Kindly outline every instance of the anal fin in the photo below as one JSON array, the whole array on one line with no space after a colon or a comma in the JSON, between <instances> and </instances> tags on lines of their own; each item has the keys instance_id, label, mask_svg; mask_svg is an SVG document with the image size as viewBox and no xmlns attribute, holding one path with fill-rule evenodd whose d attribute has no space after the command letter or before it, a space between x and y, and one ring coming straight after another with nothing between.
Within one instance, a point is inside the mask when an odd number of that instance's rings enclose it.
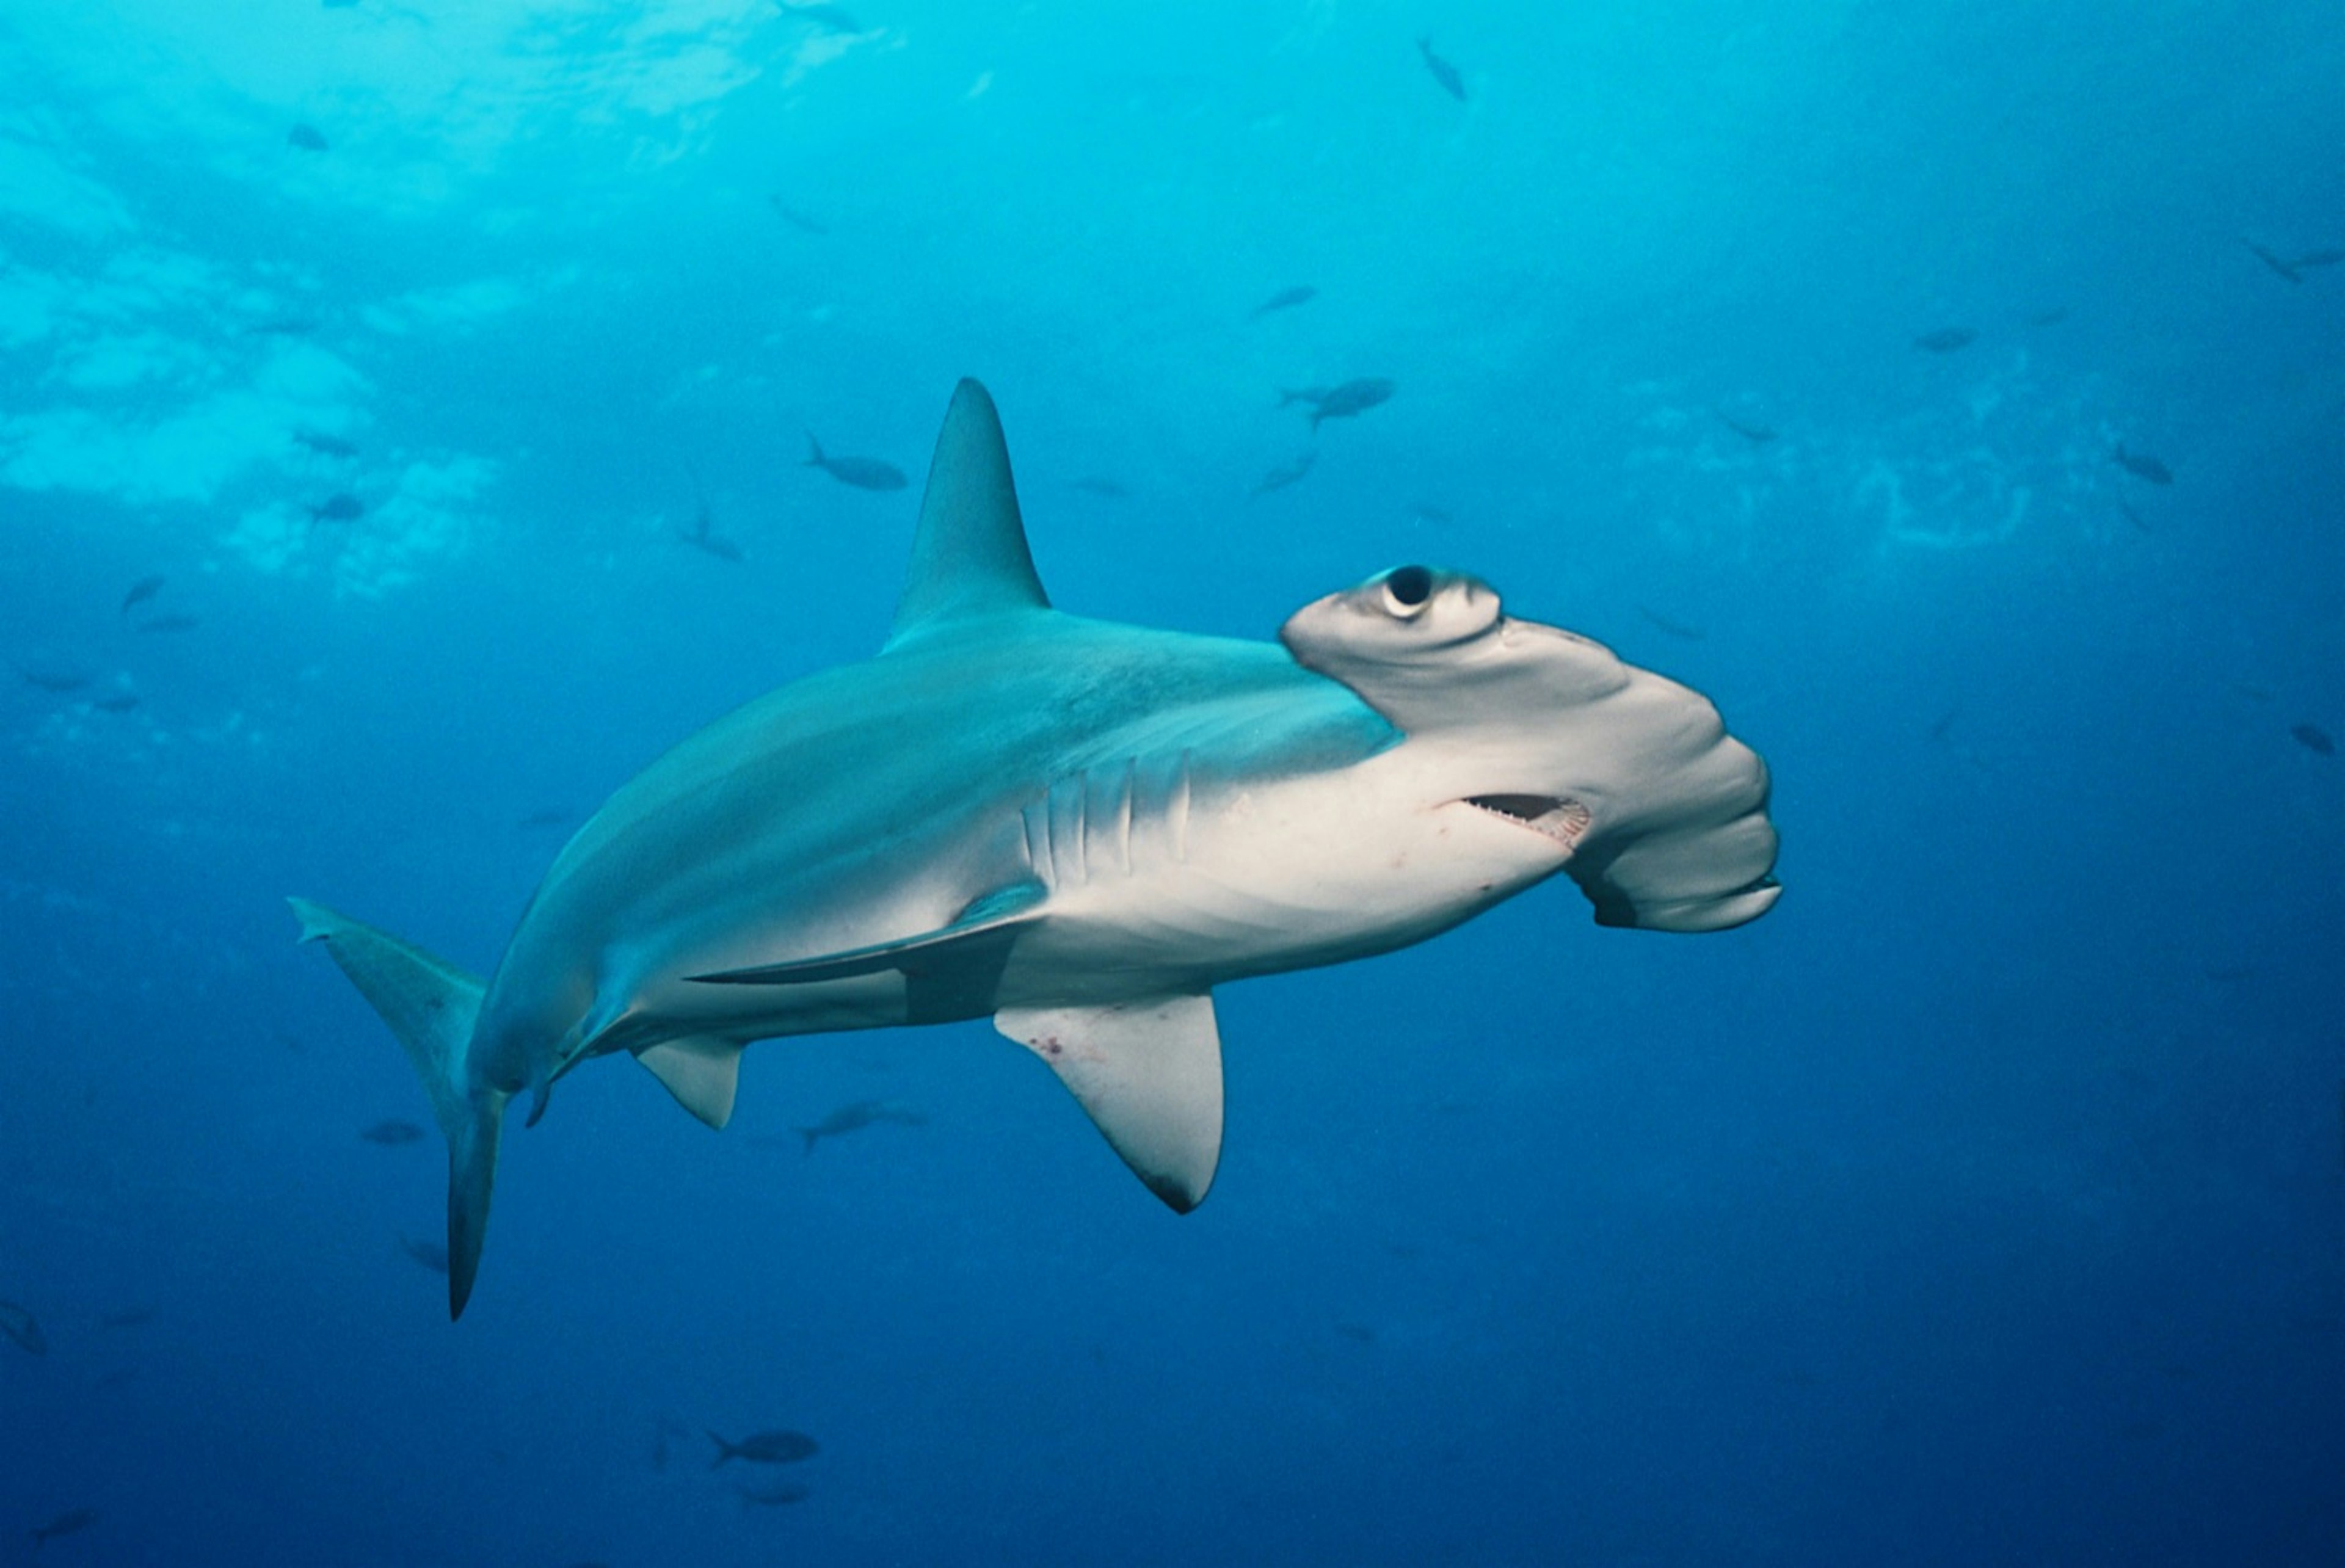
<instances>
[{"instance_id":1,"label":"anal fin","mask_svg":"<svg viewBox=\"0 0 2345 1568\"><path fill-rule=\"evenodd\" d=\"M721 1130L728 1122L735 1107L741 1045L734 1040L714 1036L689 1036L669 1039L634 1050L635 1058L658 1079L682 1107L711 1128Z\"/></svg>"},{"instance_id":2,"label":"anal fin","mask_svg":"<svg viewBox=\"0 0 2345 1568\"><path fill-rule=\"evenodd\" d=\"M1210 1188L1218 1163L1223 1122L1223 1073L1217 1025L1210 993L1086 1007L1002 1009L993 1020L1000 1033L1030 1048L1053 1069L1129 1167L1165 1204L1184 1214L1198 1206Z\"/></svg>"}]
</instances>

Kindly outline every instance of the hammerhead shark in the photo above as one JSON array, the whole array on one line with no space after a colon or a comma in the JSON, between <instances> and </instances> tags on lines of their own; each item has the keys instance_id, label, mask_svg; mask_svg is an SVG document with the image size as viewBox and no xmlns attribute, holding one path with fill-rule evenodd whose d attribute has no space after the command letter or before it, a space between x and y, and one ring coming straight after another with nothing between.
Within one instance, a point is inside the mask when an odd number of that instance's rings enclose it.
<instances>
[{"instance_id":1,"label":"hammerhead shark","mask_svg":"<svg viewBox=\"0 0 2345 1568\"><path fill-rule=\"evenodd\" d=\"M621 788L557 855L487 982L381 931L296 898L302 939L320 941L398 1037L426 1087L450 1150L450 1315L461 1316L475 1282L507 1101L527 1092L533 1125L560 1077L595 1057L632 1055L693 1115L718 1128L731 1117L743 1047L765 1037L987 1017L1051 1067L1134 1173L1175 1212L1193 1209L1213 1182L1223 1136L1223 1078L1213 987L1226 981L1365 957L1424 940L1561 871L1586 893L1600 925L1698 933L1742 925L1777 901L1767 769L1702 696L1573 633L1504 614L1497 593L1474 576L1406 564L1304 606L1268 644L1084 620L1051 608L1030 559L997 409L980 384L959 383L936 447L893 629L878 656L791 683L704 728Z\"/></svg>"}]
</instances>

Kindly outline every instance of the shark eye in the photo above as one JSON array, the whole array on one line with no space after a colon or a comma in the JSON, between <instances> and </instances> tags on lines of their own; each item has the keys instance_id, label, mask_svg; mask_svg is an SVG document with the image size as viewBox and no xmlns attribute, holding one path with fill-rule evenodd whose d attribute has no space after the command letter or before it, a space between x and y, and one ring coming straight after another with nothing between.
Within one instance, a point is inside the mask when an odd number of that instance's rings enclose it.
<instances>
[{"instance_id":1,"label":"shark eye","mask_svg":"<svg viewBox=\"0 0 2345 1568\"><path fill-rule=\"evenodd\" d=\"M1422 566L1409 565L1395 569L1386 576L1385 586L1387 600L1395 613L1409 617L1422 607L1431 596L1434 583L1432 572Z\"/></svg>"}]
</instances>

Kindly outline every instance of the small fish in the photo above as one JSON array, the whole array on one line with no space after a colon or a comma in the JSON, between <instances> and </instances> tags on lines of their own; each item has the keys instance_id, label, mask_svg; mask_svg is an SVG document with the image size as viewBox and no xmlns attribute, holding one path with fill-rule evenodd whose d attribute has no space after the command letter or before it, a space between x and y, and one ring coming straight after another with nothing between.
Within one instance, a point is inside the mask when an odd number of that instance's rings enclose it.
<instances>
[{"instance_id":1,"label":"small fish","mask_svg":"<svg viewBox=\"0 0 2345 1568\"><path fill-rule=\"evenodd\" d=\"M2046 328L2063 323L2070 314L2069 309L2064 306L2052 308L2032 313L2025 319L2027 325L2033 328Z\"/></svg>"},{"instance_id":2,"label":"small fish","mask_svg":"<svg viewBox=\"0 0 2345 1568\"><path fill-rule=\"evenodd\" d=\"M745 553L737 543L713 531L713 521L710 511L704 504L697 512L694 528L678 534L681 541L715 558L736 564L746 561Z\"/></svg>"},{"instance_id":3,"label":"small fish","mask_svg":"<svg viewBox=\"0 0 2345 1568\"><path fill-rule=\"evenodd\" d=\"M815 1126L796 1128L804 1140L804 1152L810 1155L820 1138L838 1136L880 1123L915 1127L927 1125L928 1118L916 1108L888 1101L859 1100L838 1107Z\"/></svg>"},{"instance_id":4,"label":"small fish","mask_svg":"<svg viewBox=\"0 0 2345 1568\"><path fill-rule=\"evenodd\" d=\"M1951 325L1919 335L1913 339L1914 346L1929 352L1943 354L1957 351L1975 341L1978 335L1974 329Z\"/></svg>"},{"instance_id":5,"label":"small fish","mask_svg":"<svg viewBox=\"0 0 2345 1568\"><path fill-rule=\"evenodd\" d=\"M131 585L125 594L120 603L118 613L125 616L132 608L154 599L167 582L166 577L159 574L146 576Z\"/></svg>"},{"instance_id":6,"label":"small fish","mask_svg":"<svg viewBox=\"0 0 2345 1568\"><path fill-rule=\"evenodd\" d=\"M336 459L346 460L357 457L360 450L354 443L327 432L303 430L293 432L292 440L298 444L320 455Z\"/></svg>"},{"instance_id":7,"label":"small fish","mask_svg":"<svg viewBox=\"0 0 2345 1568\"><path fill-rule=\"evenodd\" d=\"M761 1487L741 1484L732 1488L746 1507L786 1505L803 1502L811 1495L811 1489L804 1483L787 1480L777 1480Z\"/></svg>"},{"instance_id":8,"label":"small fish","mask_svg":"<svg viewBox=\"0 0 2345 1568\"><path fill-rule=\"evenodd\" d=\"M1416 40L1420 53L1428 70L1442 88L1460 103L1467 101L1467 93L1461 75L1453 64L1435 54L1430 36L1422 36Z\"/></svg>"},{"instance_id":9,"label":"small fish","mask_svg":"<svg viewBox=\"0 0 2345 1568\"><path fill-rule=\"evenodd\" d=\"M2271 688L2252 683L2243 682L2234 682L2233 690L2240 695L2253 701L2270 702L2276 694Z\"/></svg>"},{"instance_id":10,"label":"small fish","mask_svg":"<svg viewBox=\"0 0 2345 1568\"><path fill-rule=\"evenodd\" d=\"M2303 253L2293 259L2292 265L2298 268L2329 267L2345 261L2345 248L2322 248Z\"/></svg>"},{"instance_id":11,"label":"small fish","mask_svg":"<svg viewBox=\"0 0 2345 1568\"><path fill-rule=\"evenodd\" d=\"M423 1129L414 1123L401 1119L386 1119L366 1128L359 1135L361 1139L382 1147L396 1147L415 1143L424 1138Z\"/></svg>"},{"instance_id":12,"label":"small fish","mask_svg":"<svg viewBox=\"0 0 2345 1568\"><path fill-rule=\"evenodd\" d=\"M781 7L787 15L812 23L827 32L841 35L858 35L866 30L855 18L834 4L807 4L787 5Z\"/></svg>"},{"instance_id":13,"label":"small fish","mask_svg":"<svg viewBox=\"0 0 2345 1568\"><path fill-rule=\"evenodd\" d=\"M803 1433L785 1429L759 1431L734 1443L710 1430L706 1434L719 1451L710 1468L715 1469L734 1459L758 1463L785 1463L805 1460L818 1452L817 1441Z\"/></svg>"},{"instance_id":14,"label":"small fish","mask_svg":"<svg viewBox=\"0 0 2345 1568\"><path fill-rule=\"evenodd\" d=\"M571 820L572 813L565 807L549 806L537 809L519 820L516 825L523 829L540 829L562 826Z\"/></svg>"},{"instance_id":15,"label":"small fish","mask_svg":"<svg viewBox=\"0 0 2345 1568\"><path fill-rule=\"evenodd\" d=\"M355 496L348 492L337 492L320 503L306 508L313 522L330 522L340 523L353 522L364 515L365 505Z\"/></svg>"},{"instance_id":16,"label":"small fish","mask_svg":"<svg viewBox=\"0 0 2345 1568\"><path fill-rule=\"evenodd\" d=\"M96 1511L86 1508L77 1508L59 1514L31 1533L36 1551L49 1539L77 1533L87 1529L98 1521L99 1516Z\"/></svg>"},{"instance_id":17,"label":"small fish","mask_svg":"<svg viewBox=\"0 0 2345 1568\"><path fill-rule=\"evenodd\" d=\"M1288 466L1269 470L1250 493L1257 497L1288 487L1301 481L1310 470L1315 460L1315 453L1305 451Z\"/></svg>"},{"instance_id":18,"label":"small fish","mask_svg":"<svg viewBox=\"0 0 2345 1568\"><path fill-rule=\"evenodd\" d=\"M183 633L198 628L201 623L199 618L188 613L170 613L147 619L135 624L135 631L146 633Z\"/></svg>"},{"instance_id":19,"label":"small fish","mask_svg":"<svg viewBox=\"0 0 2345 1568\"><path fill-rule=\"evenodd\" d=\"M294 126L288 134L287 142L293 147L306 151L321 153L328 150L329 145L320 131L305 122Z\"/></svg>"},{"instance_id":20,"label":"small fish","mask_svg":"<svg viewBox=\"0 0 2345 1568\"><path fill-rule=\"evenodd\" d=\"M768 195L769 205L777 217L792 227L812 236L827 236L829 232L824 225L799 210L786 205L778 195Z\"/></svg>"},{"instance_id":21,"label":"small fish","mask_svg":"<svg viewBox=\"0 0 2345 1568\"><path fill-rule=\"evenodd\" d=\"M1119 501L1128 499L1131 491L1116 480L1097 476L1088 476L1072 481L1071 488L1081 492L1105 500Z\"/></svg>"},{"instance_id":22,"label":"small fish","mask_svg":"<svg viewBox=\"0 0 2345 1568\"><path fill-rule=\"evenodd\" d=\"M152 1321L156 1315L155 1308L140 1306L101 1314L99 1320L102 1329L117 1330L142 1326Z\"/></svg>"},{"instance_id":23,"label":"small fish","mask_svg":"<svg viewBox=\"0 0 2345 1568\"><path fill-rule=\"evenodd\" d=\"M2321 728L2309 723L2302 723L2292 726L2289 733L2302 745L2315 754L2325 757L2336 755L2336 746L2332 737Z\"/></svg>"},{"instance_id":24,"label":"small fish","mask_svg":"<svg viewBox=\"0 0 2345 1568\"><path fill-rule=\"evenodd\" d=\"M2120 501L2118 504L2122 513L2136 529L2146 533L2152 531L2149 524L2138 511L2129 503Z\"/></svg>"},{"instance_id":25,"label":"small fish","mask_svg":"<svg viewBox=\"0 0 2345 1568\"><path fill-rule=\"evenodd\" d=\"M655 1471L665 1472L671 1456L670 1438L690 1438L690 1429L671 1418L664 1416L657 1420L652 1458L653 1466Z\"/></svg>"},{"instance_id":26,"label":"small fish","mask_svg":"<svg viewBox=\"0 0 2345 1568\"><path fill-rule=\"evenodd\" d=\"M2284 259L2253 240L2243 238L2242 244L2272 272L2293 284L2301 283L2302 279L2297 266Z\"/></svg>"},{"instance_id":27,"label":"small fish","mask_svg":"<svg viewBox=\"0 0 2345 1568\"><path fill-rule=\"evenodd\" d=\"M320 323L312 319L299 317L279 317L255 323L244 329L245 334L252 336L308 337L319 330Z\"/></svg>"},{"instance_id":28,"label":"small fish","mask_svg":"<svg viewBox=\"0 0 2345 1568\"><path fill-rule=\"evenodd\" d=\"M1436 525L1448 525L1453 520L1451 512L1439 505L1421 501L1410 504L1407 510L1407 515L1416 521Z\"/></svg>"},{"instance_id":29,"label":"small fish","mask_svg":"<svg viewBox=\"0 0 2345 1568\"><path fill-rule=\"evenodd\" d=\"M49 1344L38 1323L28 1310L15 1302L0 1300L0 1331L31 1355L46 1356Z\"/></svg>"},{"instance_id":30,"label":"small fish","mask_svg":"<svg viewBox=\"0 0 2345 1568\"><path fill-rule=\"evenodd\" d=\"M413 1239L401 1235L400 1245L404 1253L417 1263L436 1273L446 1275L450 1269L450 1260L445 1247L441 1243Z\"/></svg>"},{"instance_id":31,"label":"small fish","mask_svg":"<svg viewBox=\"0 0 2345 1568\"><path fill-rule=\"evenodd\" d=\"M1779 433L1771 427L1741 420L1721 409L1714 408L1711 410L1716 418L1731 430L1754 443L1762 444L1773 441Z\"/></svg>"},{"instance_id":32,"label":"small fish","mask_svg":"<svg viewBox=\"0 0 2345 1568\"><path fill-rule=\"evenodd\" d=\"M1391 399L1396 389L1395 381L1380 378L1361 378L1327 389L1280 389L1282 409L1301 401L1312 405L1311 426L1315 432L1322 421L1333 418L1352 418Z\"/></svg>"},{"instance_id":33,"label":"small fish","mask_svg":"<svg viewBox=\"0 0 2345 1568\"><path fill-rule=\"evenodd\" d=\"M1700 641L1706 638L1706 629L1671 619L1640 603L1636 608L1648 622L1669 635L1688 641Z\"/></svg>"},{"instance_id":34,"label":"small fish","mask_svg":"<svg viewBox=\"0 0 2345 1568\"><path fill-rule=\"evenodd\" d=\"M1928 738L1933 742L1943 742L1950 732L1961 712L1960 704L1956 704L1944 712L1928 729Z\"/></svg>"},{"instance_id":35,"label":"small fish","mask_svg":"<svg viewBox=\"0 0 2345 1568\"><path fill-rule=\"evenodd\" d=\"M902 470L884 461L868 457L832 457L826 455L816 438L809 432L810 455L804 466L817 467L848 486L873 491L891 491L904 489L908 483Z\"/></svg>"},{"instance_id":36,"label":"small fish","mask_svg":"<svg viewBox=\"0 0 2345 1568\"><path fill-rule=\"evenodd\" d=\"M44 691L60 694L81 690L92 683L93 675L75 666L60 663L37 663L30 665L17 663L15 667L27 683Z\"/></svg>"},{"instance_id":37,"label":"small fish","mask_svg":"<svg viewBox=\"0 0 2345 1568\"><path fill-rule=\"evenodd\" d=\"M2129 451L2122 441L2112 450L2112 460L2130 473L2153 484L2171 485L2174 476L2167 465L2155 456L2146 453Z\"/></svg>"},{"instance_id":38,"label":"small fish","mask_svg":"<svg viewBox=\"0 0 2345 1568\"><path fill-rule=\"evenodd\" d=\"M688 470L695 496L695 511L693 525L678 534L682 541L717 559L738 564L746 559L737 543L715 532L713 511L696 470Z\"/></svg>"},{"instance_id":39,"label":"small fish","mask_svg":"<svg viewBox=\"0 0 2345 1568\"><path fill-rule=\"evenodd\" d=\"M1249 319L1257 319L1266 315L1297 307L1315 299L1318 294L1316 288L1309 285L1294 285L1281 289L1254 309L1250 314Z\"/></svg>"}]
</instances>

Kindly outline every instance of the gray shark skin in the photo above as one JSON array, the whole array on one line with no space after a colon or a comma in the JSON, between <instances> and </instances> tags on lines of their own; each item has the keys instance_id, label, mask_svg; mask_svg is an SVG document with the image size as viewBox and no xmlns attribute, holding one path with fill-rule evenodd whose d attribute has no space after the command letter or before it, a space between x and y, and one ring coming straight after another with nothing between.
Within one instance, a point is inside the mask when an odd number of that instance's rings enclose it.
<instances>
[{"instance_id":1,"label":"gray shark skin","mask_svg":"<svg viewBox=\"0 0 2345 1568\"><path fill-rule=\"evenodd\" d=\"M1429 937L1560 871L1586 891L1602 925L1709 932L1755 919L1777 899L1766 768L1700 695L1569 632L1507 616L1490 587L1466 575L1404 566L1305 606L1266 644L1082 620L1051 608L1030 558L997 412L981 386L961 382L939 435L893 631L878 657L787 684L693 735L616 793L557 855L486 983L382 932L297 899L303 939L321 941L406 1047L450 1145L450 1306L460 1316L477 1271L505 1104L527 1091L534 1122L553 1083L585 1060L627 1052L713 1128L731 1116L742 1047L764 1037L986 1017L1053 1068L1132 1170L1175 1211L1193 1209L1211 1185L1222 1142L1222 1067L1211 990L1224 981L1369 956Z\"/></svg>"}]
</instances>

